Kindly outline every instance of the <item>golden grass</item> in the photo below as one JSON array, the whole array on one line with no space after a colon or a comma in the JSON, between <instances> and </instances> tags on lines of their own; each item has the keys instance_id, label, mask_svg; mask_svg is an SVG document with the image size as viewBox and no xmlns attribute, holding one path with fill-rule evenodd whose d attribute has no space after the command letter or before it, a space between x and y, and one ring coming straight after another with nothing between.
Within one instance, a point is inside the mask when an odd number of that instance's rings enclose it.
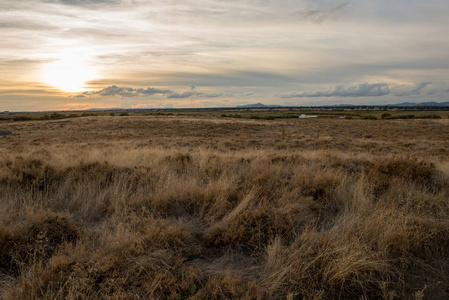
<instances>
[{"instance_id":1,"label":"golden grass","mask_svg":"<svg viewBox=\"0 0 449 300\"><path fill-rule=\"evenodd\" d=\"M42 122L2 123L2 129L13 131L13 135L0 137L0 292L3 299L233 299L257 299L448 298L449 274L449 201L448 120L356 120L322 119L263 121L183 117L90 117L59 124Z\"/></svg>"}]
</instances>

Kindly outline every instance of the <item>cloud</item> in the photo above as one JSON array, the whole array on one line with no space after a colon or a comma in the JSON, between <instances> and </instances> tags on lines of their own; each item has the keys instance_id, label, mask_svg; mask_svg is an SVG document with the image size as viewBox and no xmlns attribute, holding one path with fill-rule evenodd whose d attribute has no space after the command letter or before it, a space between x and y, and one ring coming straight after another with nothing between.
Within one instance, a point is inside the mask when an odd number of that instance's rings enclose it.
<instances>
[{"instance_id":1,"label":"cloud","mask_svg":"<svg viewBox=\"0 0 449 300\"><path fill-rule=\"evenodd\" d=\"M413 87L406 85L397 85L389 83L377 83L373 84L367 83L363 83L358 85L348 86L338 85L332 90L305 92L294 92L277 95L281 98L314 98L337 97L376 97L388 95L391 95L399 97L408 96L421 95L423 90L433 82L423 82ZM439 91L428 91L428 94L436 93Z\"/></svg>"},{"instance_id":2,"label":"cloud","mask_svg":"<svg viewBox=\"0 0 449 300\"><path fill-rule=\"evenodd\" d=\"M95 95L108 96L112 96L119 95L123 97L131 97L136 96L135 89L127 87L118 87L114 85L95 92L91 93Z\"/></svg>"},{"instance_id":3,"label":"cloud","mask_svg":"<svg viewBox=\"0 0 449 300\"><path fill-rule=\"evenodd\" d=\"M8 59L10 60L0 58L0 65L13 66L23 66L25 65L29 66L35 64L47 63L50 61L48 60L41 60L25 58L17 59Z\"/></svg>"},{"instance_id":4,"label":"cloud","mask_svg":"<svg viewBox=\"0 0 449 300\"><path fill-rule=\"evenodd\" d=\"M191 90L186 92L178 93L174 93L168 96L167 98L181 99L191 97L189 96L197 95L196 87L193 85L191 85L190 88Z\"/></svg>"},{"instance_id":5,"label":"cloud","mask_svg":"<svg viewBox=\"0 0 449 300\"><path fill-rule=\"evenodd\" d=\"M28 20L18 20L4 21L4 20L0 22L0 29L4 28L11 29L18 29L22 30L23 29L33 31L48 30L52 30L58 27L55 26L41 23Z\"/></svg>"},{"instance_id":6,"label":"cloud","mask_svg":"<svg viewBox=\"0 0 449 300\"><path fill-rule=\"evenodd\" d=\"M197 94L196 92L190 91L188 92L178 93L174 93L168 96L167 98L172 98L176 99L189 98L189 97Z\"/></svg>"},{"instance_id":7,"label":"cloud","mask_svg":"<svg viewBox=\"0 0 449 300\"><path fill-rule=\"evenodd\" d=\"M416 88L409 90L404 90L402 85L396 88L396 89L392 91L392 94L399 97L406 96L420 95L422 90L432 83L433 82L421 82Z\"/></svg>"},{"instance_id":8,"label":"cloud","mask_svg":"<svg viewBox=\"0 0 449 300\"><path fill-rule=\"evenodd\" d=\"M167 94L174 92L171 90L148 87L144 89L140 88L136 89L137 88L125 87L120 87L113 85L98 91L86 92L80 95L89 96L89 95L110 96L134 97L139 96L149 96L157 94Z\"/></svg>"},{"instance_id":9,"label":"cloud","mask_svg":"<svg viewBox=\"0 0 449 300\"><path fill-rule=\"evenodd\" d=\"M168 96L167 98L179 99L188 98L192 96L195 96L209 98L215 98L224 96L231 97L234 95L232 93L216 92L207 93L203 92L199 92L197 91L195 86L191 84L191 90L189 91L184 92L180 93L174 93Z\"/></svg>"},{"instance_id":10,"label":"cloud","mask_svg":"<svg viewBox=\"0 0 449 300\"><path fill-rule=\"evenodd\" d=\"M181 99L188 98L192 96L196 96L200 97L211 98L224 97L222 96L230 97L235 96L231 93L227 92L211 92L209 93L197 91L196 87L193 85L190 86L190 91L180 92L176 92L172 90L166 89L152 88L154 87L141 88L121 87L119 86L113 85L97 91L85 92L81 94L71 97L74 98L80 98L97 95L100 96L119 96L128 98L142 96L147 96L169 94L166 98L173 99Z\"/></svg>"},{"instance_id":11,"label":"cloud","mask_svg":"<svg viewBox=\"0 0 449 300\"><path fill-rule=\"evenodd\" d=\"M174 86L185 86L193 82L197 83L203 87L216 87L222 89L232 87L236 87L240 88L245 87L272 87L287 86L298 81L296 74L293 76L289 74L278 74L278 72L266 71L250 71L230 70L222 68L217 68L209 67L212 72L204 73L190 72L180 72L174 71L166 72L165 70L160 72L147 72L139 73L139 77L149 78L153 78L158 81L161 85Z\"/></svg>"},{"instance_id":12,"label":"cloud","mask_svg":"<svg viewBox=\"0 0 449 300\"><path fill-rule=\"evenodd\" d=\"M199 93L198 92L199 96L203 96L209 98L215 98L224 96L228 96L229 97L233 95L231 93L215 92L216 93L212 92L214 93Z\"/></svg>"},{"instance_id":13,"label":"cloud","mask_svg":"<svg viewBox=\"0 0 449 300\"><path fill-rule=\"evenodd\" d=\"M88 109L89 107L89 105L85 104L71 104L73 105L69 107L68 110L81 110Z\"/></svg>"},{"instance_id":14,"label":"cloud","mask_svg":"<svg viewBox=\"0 0 449 300\"><path fill-rule=\"evenodd\" d=\"M102 4L115 4L121 1L113 0L47 0L43 2L52 3L58 3L68 5L83 5Z\"/></svg>"},{"instance_id":15,"label":"cloud","mask_svg":"<svg viewBox=\"0 0 449 300\"><path fill-rule=\"evenodd\" d=\"M334 14L340 11L346 7L349 3L351 1L344 1L344 2L334 7L327 9L306 9L296 12L296 15L302 19L305 20L311 21L317 23L321 23L330 17Z\"/></svg>"},{"instance_id":16,"label":"cloud","mask_svg":"<svg viewBox=\"0 0 449 300\"><path fill-rule=\"evenodd\" d=\"M143 95L148 95L161 94L165 94L173 92L170 90L164 89L160 89L148 87L145 89L137 89L135 90L136 94Z\"/></svg>"},{"instance_id":17,"label":"cloud","mask_svg":"<svg viewBox=\"0 0 449 300\"><path fill-rule=\"evenodd\" d=\"M382 96L390 94L389 84L385 83L377 83L373 84L367 83L363 83L355 86L346 86L340 85L336 86L333 90L322 91L306 92L295 92L284 94L279 95L280 98L310 98L333 97L375 97Z\"/></svg>"}]
</instances>

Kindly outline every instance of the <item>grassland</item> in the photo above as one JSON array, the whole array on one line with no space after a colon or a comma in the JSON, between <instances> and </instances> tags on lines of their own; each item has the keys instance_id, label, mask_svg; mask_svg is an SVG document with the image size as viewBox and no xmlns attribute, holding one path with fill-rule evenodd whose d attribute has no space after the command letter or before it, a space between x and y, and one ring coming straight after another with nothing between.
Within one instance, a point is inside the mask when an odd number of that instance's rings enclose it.
<instances>
[{"instance_id":1,"label":"grassland","mask_svg":"<svg viewBox=\"0 0 449 300\"><path fill-rule=\"evenodd\" d=\"M0 297L4 299L397 299L444 299L449 297L449 122L444 112L441 119L381 119L375 120L330 118L269 120L245 118L231 118L215 112L208 114L73 117L63 121L48 119L0 122L0 129L14 133L0 138Z\"/></svg>"}]
</instances>

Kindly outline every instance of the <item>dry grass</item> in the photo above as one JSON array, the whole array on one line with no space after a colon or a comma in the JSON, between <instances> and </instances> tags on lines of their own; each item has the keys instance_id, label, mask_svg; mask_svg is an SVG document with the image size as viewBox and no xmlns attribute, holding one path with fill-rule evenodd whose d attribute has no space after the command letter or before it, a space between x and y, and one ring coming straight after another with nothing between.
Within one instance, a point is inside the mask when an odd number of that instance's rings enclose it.
<instances>
[{"instance_id":1,"label":"dry grass","mask_svg":"<svg viewBox=\"0 0 449 300\"><path fill-rule=\"evenodd\" d=\"M449 138L448 120L357 120L323 119L264 121L170 117L91 117L58 124L41 122L3 123L1 127L14 133L0 138L0 292L3 299L188 299L272 299L425 298L436 299L448 297L449 275L449 164L448 160Z\"/></svg>"}]
</instances>

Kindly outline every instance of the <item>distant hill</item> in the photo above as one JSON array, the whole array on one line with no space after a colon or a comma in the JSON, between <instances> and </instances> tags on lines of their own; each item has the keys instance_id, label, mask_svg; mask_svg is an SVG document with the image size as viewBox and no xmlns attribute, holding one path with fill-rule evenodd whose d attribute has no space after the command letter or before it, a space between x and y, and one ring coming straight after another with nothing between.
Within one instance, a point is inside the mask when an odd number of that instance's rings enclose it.
<instances>
[{"instance_id":1,"label":"distant hill","mask_svg":"<svg viewBox=\"0 0 449 300\"><path fill-rule=\"evenodd\" d=\"M427 106L444 107L449 107L449 102L423 102L419 103L403 102L405 103L392 104L389 106Z\"/></svg>"},{"instance_id":2,"label":"distant hill","mask_svg":"<svg viewBox=\"0 0 449 300\"><path fill-rule=\"evenodd\" d=\"M449 107L449 102L423 102L419 103L409 102L405 102L401 103L393 104L389 104L386 106L407 107ZM241 105L236 106L236 108L279 108L284 107L286 106L278 105L266 105L259 102L260 103ZM365 106L369 107L370 106L383 106L381 105L375 105L377 104L369 105L363 104L359 105L349 104L335 104L333 105L322 105L322 107L348 107Z\"/></svg>"},{"instance_id":3,"label":"distant hill","mask_svg":"<svg viewBox=\"0 0 449 300\"><path fill-rule=\"evenodd\" d=\"M280 105L265 105L261 103L257 103L255 104L239 105L235 107L239 108L266 108L283 107Z\"/></svg>"},{"instance_id":4,"label":"distant hill","mask_svg":"<svg viewBox=\"0 0 449 300\"><path fill-rule=\"evenodd\" d=\"M119 110L126 110L130 108L89 108L91 109L87 109L83 111L104 111Z\"/></svg>"}]
</instances>

